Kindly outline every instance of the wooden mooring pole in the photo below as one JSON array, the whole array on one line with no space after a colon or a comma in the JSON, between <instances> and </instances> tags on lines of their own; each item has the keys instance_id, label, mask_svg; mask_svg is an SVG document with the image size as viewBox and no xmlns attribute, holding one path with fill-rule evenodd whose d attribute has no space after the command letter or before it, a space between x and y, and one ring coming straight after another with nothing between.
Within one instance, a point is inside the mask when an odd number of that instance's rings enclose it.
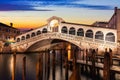
<instances>
[{"instance_id":1,"label":"wooden mooring pole","mask_svg":"<svg viewBox=\"0 0 120 80\"><path fill-rule=\"evenodd\" d=\"M92 79L95 80L96 73L95 64L95 59L96 61L95 57L96 53L95 49L92 49L92 53L91 57L92 65L91 69L93 69L91 71L92 75Z\"/></svg>"},{"instance_id":2,"label":"wooden mooring pole","mask_svg":"<svg viewBox=\"0 0 120 80\"><path fill-rule=\"evenodd\" d=\"M43 80L43 54L42 52L40 56L39 54L39 80Z\"/></svg>"},{"instance_id":3,"label":"wooden mooring pole","mask_svg":"<svg viewBox=\"0 0 120 80\"><path fill-rule=\"evenodd\" d=\"M103 80L110 80L110 53L106 51L104 55L104 62L103 75Z\"/></svg>"},{"instance_id":4,"label":"wooden mooring pole","mask_svg":"<svg viewBox=\"0 0 120 80\"><path fill-rule=\"evenodd\" d=\"M38 63L37 61L36 68L36 80L43 80L43 54L42 52L39 56Z\"/></svg>"},{"instance_id":5,"label":"wooden mooring pole","mask_svg":"<svg viewBox=\"0 0 120 80\"><path fill-rule=\"evenodd\" d=\"M24 57L23 59L23 63L22 76L22 80L26 80L26 57Z\"/></svg>"},{"instance_id":6,"label":"wooden mooring pole","mask_svg":"<svg viewBox=\"0 0 120 80\"><path fill-rule=\"evenodd\" d=\"M56 79L56 74L55 76L56 72L56 62L55 58L56 54L55 50L53 50L52 55L52 79L55 80L56 80L55 77Z\"/></svg>"},{"instance_id":7,"label":"wooden mooring pole","mask_svg":"<svg viewBox=\"0 0 120 80\"><path fill-rule=\"evenodd\" d=\"M65 54L64 52L65 56L65 80L68 80L68 74L69 76L68 71L68 54L66 49L64 49Z\"/></svg>"},{"instance_id":8,"label":"wooden mooring pole","mask_svg":"<svg viewBox=\"0 0 120 80\"><path fill-rule=\"evenodd\" d=\"M12 80L15 80L15 76L16 68L16 53L14 53L13 56L13 60L12 64L13 62L12 73Z\"/></svg>"},{"instance_id":9,"label":"wooden mooring pole","mask_svg":"<svg viewBox=\"0 0 120 80\"><path fill-rule=\"evenodd\" d=\"M77 65L77 55L79 51L80 50L76 49L74 50L73 59L73 70L72 75L71 75L69 80L81 80L80 67L78 63Z\"/></svg>"},{"instance_id":10,"label":"wooden mooring pole","mask_svg":"<svg viewBox=\"0 0 120 80\"><path fill-rule=\"evenodd\" d=\"M63 55L62 57L63 53L62 55L63 50L61 48L60 51L60 63L61 61L60 66L60 72L62 73L60 73L62 77L63 69L62 70L63 67Z\"/></svg>"},{"instance_id":11,"label":"wooden mooring pole","mask_svg":"<svg viewBox=\"0 0 120 80\"><path fill-rule=\"evenodd\" d=\"M49 80L50 74L50 50L48 50L47 55L47 80Z\"/></svg>"}]
</instances>

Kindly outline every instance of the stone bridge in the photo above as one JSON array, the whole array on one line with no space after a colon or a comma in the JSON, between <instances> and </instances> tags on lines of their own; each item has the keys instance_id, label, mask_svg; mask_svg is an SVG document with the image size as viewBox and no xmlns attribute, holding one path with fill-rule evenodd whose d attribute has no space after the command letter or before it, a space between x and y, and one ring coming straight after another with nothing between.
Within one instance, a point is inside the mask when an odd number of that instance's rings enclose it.
<instances>
[{"instance_id":1,"label":"stone bridge","mask_svg":"<svg viewBox=\"0 0 120 80\"><path fill-rule=\"evenodd\" d=\"M104 48L102 49L106 48L110 48L115 49L116 48L116 44L112 42L105 42L101 40L94 40L90 38L86 38L78 36L66 34L65 33L51 32L47 32L49 33L44 33L37 36L35 36L29 39L23 40L22 42L18 42L12 45L12 49L14 50L21 51L27 51L32 45L34 48L34 44L43 40L51 40L56 39L66 41L71 43L79 47L80 48L84 48L82 49L87 48L102 48L100 49Z\"/></svg>"},{"instance_id":2,"label":"stone bridge","mask_svg":"<svg viewBox=\"0 0 120 80\"><path fill-rule=\"evenodd\" d=\"M84 49L89 48L99 48L99 50L104 50L106 48L110 48L114 51L117 51L117 33L116 29L111 29L107 28L97 27L90 25L77 24L73 23L66 22L62 19L58 17L52 16L54 17L52 17L46 21L48 21L48 23L47 24L41 27L25 33L20 35L16 37L16 43L15 43L11 45L12 49L12 50L19 51L26 51L31 47L37 47L33 44L36 44L41 41L45 40L49 40L48 41L56 39L65 41L73 44L79 47L80 48Z\"/></svg>"}]
</instances>

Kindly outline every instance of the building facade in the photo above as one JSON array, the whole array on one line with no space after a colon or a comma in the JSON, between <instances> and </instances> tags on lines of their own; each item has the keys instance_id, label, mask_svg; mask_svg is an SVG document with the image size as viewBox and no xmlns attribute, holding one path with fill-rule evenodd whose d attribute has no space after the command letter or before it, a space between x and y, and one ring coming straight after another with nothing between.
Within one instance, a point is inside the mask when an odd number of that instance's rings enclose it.
<instances>
[{"instance_id":1,"label":"building facade","mask_svg":"<svg viewBox=\"0 0 120 80\"><path fill-rule=\"evenodd\" d=\"M6 46L8 45L5 43L13 42L14 41L16 36L20 35L20 30L16 28L13 27L13 23L9 23L11 24L9 25L3 23L0 23L0 50L1 52L5 45Z\"/></svg>"}]
</instances>

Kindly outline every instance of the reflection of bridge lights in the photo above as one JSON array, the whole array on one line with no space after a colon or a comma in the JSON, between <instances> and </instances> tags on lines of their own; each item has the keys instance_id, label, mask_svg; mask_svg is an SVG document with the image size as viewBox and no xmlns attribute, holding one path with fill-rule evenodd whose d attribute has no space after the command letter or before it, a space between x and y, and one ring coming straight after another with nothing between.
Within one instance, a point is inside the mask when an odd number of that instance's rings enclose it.
<instances>
[{"instance_id":1,"label":"reflection of bridge lights","mask_svg":"<svg viewBox=\"0 0 120 80\"><path fill-rule=\"evenodd\" d=\"M118 47L120 47L120 41L117 42Z\"/></svg>"},{"instance_id":2,"label":"reflection of bridge lights","mask_svg":"<svg viewBox=\"0 0 120 80\"><path fill-rule=\"evenodd\" d=\"M13 56L10 60L10 70L12 74L13 71Z\"/></svg>"},{"instance_id":3,"label":"reflection of bridge lights","mask_svg":"<svg viewBox=\"0 0 120 80\"><path fill-rule=\"evenodd\" d=\"M67 48L68 50L68 60L70 60L71 56L71 45L69 43Z\"/></svg>"},{"instance_id":4,"label":"reflection of bridge lights","mask_svg":"<svg viewBox=\"0 0 120 80\"><path fill-rule=\"evenodd\" d=\"M52 54L52 52L54 51L50 50L50 54Z\"/></svg>"}]
</instances>

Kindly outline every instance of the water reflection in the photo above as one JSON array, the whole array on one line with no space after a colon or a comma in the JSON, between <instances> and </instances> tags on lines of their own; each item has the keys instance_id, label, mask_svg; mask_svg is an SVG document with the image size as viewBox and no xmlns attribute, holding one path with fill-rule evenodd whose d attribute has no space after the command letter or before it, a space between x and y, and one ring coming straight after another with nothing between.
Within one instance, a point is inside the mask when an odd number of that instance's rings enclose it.
<instances>
[{"instance_id":1,"label":"water reflection","mask_svg":"<svg viewBox=\"0 0 120 80\"><path fill-rule=\"evenodd\" d=\"M36 80L36 65L39 58L40 54L17 54L16 57L16 63L15 67L16 65L15 72L15 80L22 80L23 62L23 58L26 57L26 80ZM1 55L0 56L0 65L1 63L0 68L0 80L12 80L12 75L14 75L13 73L14 69L13 71L14 67L14 58L12 54L3 54ZM57 63L56 70L56 80L65 80L65 68L63 68L62 76L61 74L60 67L60 63L59 65L60 61L59 55L60 54L56 55L56 65ZM52 78L52 60L50 60L51 65L50 70L50 75L49 80L52 80L53 76ZM91 79L84 76L82 76L82 80L91 80ZM70 76L72 72L70 70L69 72L69 76ZM43 60L45 60L45 54L43 57ZM43 64L43 68L45 68L45 65L47 64ZM43 76L45 76L45 73L43 73ZM52 59L52 55L51 57L52 53L50 56ZM44 63L46 62L44 61L43 61ZM46 69L42 70L45 71L45 70ZM59 60L57 60L58 58Z\"/></svg>"},{"instance_id":2,"label":"water reflection","mask_svg":"<svg viewBox=\"0 0 120 80\"><path fill-rule=\"evenodd\" d=\"M15 74L16 72L15 76L15 80L22 80L23 63L23 58L26 57L26 80L36 80L36 72L37 74L36 69L37 65L36 67L40 54L17 54L16 57L16 65ZM0 54L0 80L12 80L13 66L14 65L13 62L14 62L13 55L11 54ZM56 80L65 80L65 68L63 68L63 73L61 76L60 65L60 60L59 62L60 58L59 58L60 56L58 55L60 54L56 55L56 65L57 63L56 70ZM86 73L83 73L81 77L82 79L83 80L92 80L89 75L90 73L86 75ZM50 70L49 80L52 80L52 63L51 65ZM70 76L72 72L70 70L69 72L69 76ZM102 80L102 78L100 79L96 79L98 80ZM52 61L51 59L50 62L51 64L52 62ZM44 57L42 58L45 58L45 54ZM45 63L43 66L43 68L45 64L46 65ZM45 71L45 70L46 69L42 70ZM43 75L45 74L44 72ZM57 60L58 58L59 60ZM118 80L117 78L116 80Z\"/></svg>"},{"instance_id":3,"label":"water reflection","mask_svg":"<svg viewBox=\"0 0 120 80\"><path fill-rule=\"evenodd\" d=\"M10 69L10 60L11 62L10 58L11 60L11 55L5 55L7 54L2 55L1 53L0 58L0 80L11 80L11 77L10 72L11 74Z\"/></svg>"}]
</instances>

